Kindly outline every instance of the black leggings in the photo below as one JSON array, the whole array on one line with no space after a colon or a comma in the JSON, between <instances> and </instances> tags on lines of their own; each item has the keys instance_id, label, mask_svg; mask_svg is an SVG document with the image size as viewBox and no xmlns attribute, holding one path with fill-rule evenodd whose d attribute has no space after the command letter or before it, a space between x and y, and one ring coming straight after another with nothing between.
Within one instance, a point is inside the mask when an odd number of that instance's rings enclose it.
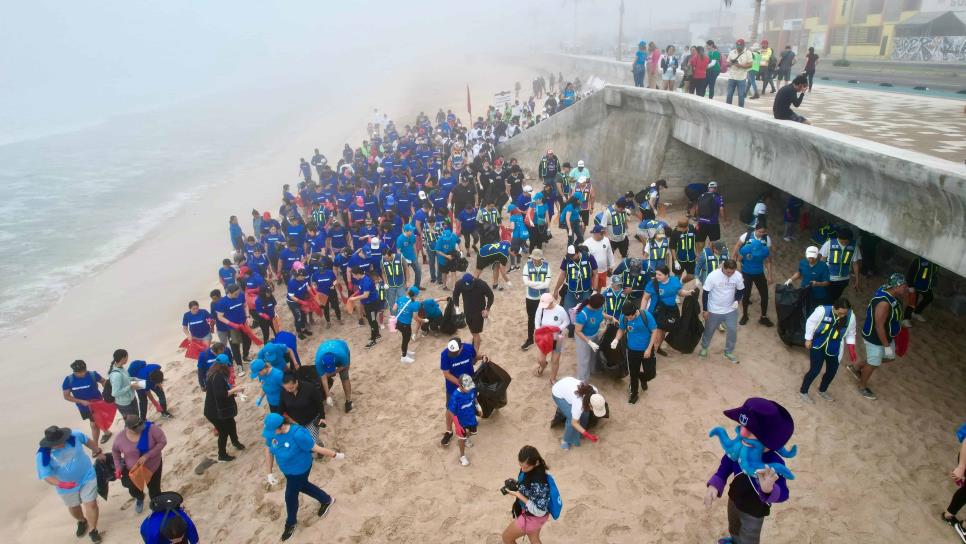
<instances>
[{"instance_id":1,"label":"black leggings","mask_svg":"<svg viewBox=\"0 0 966 544\"><path fill-rule=\"evenodd\" d=\"M470 248L472 246L478 246L480 241L479 232L475 229L471 232L462 232L462 236L464 240L466 248Z\"/></svg>"},{"instance_id":2,"label":"black leggings","mask_svg":"<svg viewBox=\"0 0 966 544\"><path fill-rule=\"evenodd\" d=\"M966 505L966 486L962 487L959 487L955 492L946 511L955 516L964 505Z\"/></svg>"},{"instance_id":3,"label":"black leggings","mask_svg":"<svg viewBox=\"0 0 966 544\"><path fill-rule=\"evenodd\" d=\"M341 321L342 317L342 313L338 294L334 292L330 293L330 294L326 304L322 307L325 318L327 322L331 322L330 315L330 310L334 310L337 319Z\"/></svg>"},{"instance_id":4,"label":"black leggings","mask_svg":"<svg viewBox=\"0 0 966 544\"><path fill-rule=\"evenodd\" d=\"M808 88L809 92L812 89L815 72L814 70L810 71L805 71L806 77L807 75L808 84Z\"/></svg>"},{"instance_id":5,"label":"black leggings","mask_svg":"<svg viewBox=\"0 0 966 544\"><path fill-rule=\"evenodd\" d=\"M218 438L217 440L219 456L227 455L227 443L230 438L234 445L239 443L237 432L235 418L216 419L208 418L218 432Z\"/></svg>"},{"instance_id":6,"label":"black leggings","mask_svg":"<svg viewBox=\"0 0 966 544\"><path fill-rule=\"evenodd\" d=\"M764 317L767 315L767 311L769 298L768 286L766 278L764 274L749 274L742 272L745 287L744 296L742 301L743 315L747 315L750 304L751 291L752 284L756 287L761 298L761 316Z\"/></svg>"},{"instance_id":7,"label":"black leggings","mask_svg":"<svg viewBox=\"0 0 966 544\"><path fill-rule=\"evenodd\" d=\"M163 468L163 461L152 475L146 486L149 498L153 498L161 493L161 488L160 484ZM127 488L132 498L142 502L145 497L144 491L135 487L129 478L127 467L123 469L121 481L123 486Z\"/></svg>"},{"instance_id":8,"label":"black leggings","mask_svg":"<svg viewBox=\"0 0 966 544\"><path fill-rule=\"evenodd\" d=\"M627 349L627 356L628 366L630 377L630 394L636 394L639 386L641 391L646 391L648 387L646 383L656 376L656 359L653 353L650 357L644 358L644 351L639 351Z\"/></svg>"},{"instance_id":9,"label":"black leggings","mask_svg":"<svg viewBox=\"0 0 966 544\"><path fill-rule=\"evenodd\" d=\"M263 340L266 344L269 342L269 333L270 329L275 335L279 332L275 328L272 319L265 319L259 316L255 319L257 319L258 325L261 331Z\"/></svg>"},{"instance_id":10,"label":"black leggings","mask_svg":"<svg viewBox=\"0 0 966 544\"><path fill-rule=\"evenodd\" d=\"M838 355L828 355L821 349L813 349L809 349L810 355L810 369L804 376L801 388L799 393L807 394L812 383L824 365L826 369L819 386L819 392L826 392L830 384L836 375L839 365L839 360Z\"/></svg>"},{"instance_id":11,"label":"black leggings","mask_svg":"<svg viewBox=\"0 0 966 544\"><path fill-rule=\"evenodd\" d=\"M528 330L527 341L529 342L533 342L535 327L535 315L539 305L539 299L533 300L526 298L526 308L528 319L528 325L527 332Z\"/></svg>"},{"instance_id":12,"label":"black leggings","mask_svg":"<svg viewBox=\"0 0 966 544\"><path fill-rule=\"evenodd\" d=\"M233 355L235 364L241 366L243 363L243 357L248 359L252 342L248 335L240 332L240 335L242 340L241 344L234 342L229 342L230 347Z\"/></svg>"},{"instance_id":13,"label":"black leggings","mask_svg":"<svg viewBox=\"0 0 966 544\"><path fill-rule=\"evenodd\" d=\"M910 319L913 312L921 315L925 308L929 306L934 299L934 296L931 290L923 292L918 291L915 293L916 299L916 303L915 307L907 306L905 310L905 319Z\"/></svg>"},{"instance_id":14,"label":"black leggings","mask_svg":"<svg viewBox=\"0 0 966 544\"><path fill-rule=\"evenodd\" d=\"M401 352L403 357L407 357L409 343L411 339L412 333L412 329L411 324L404 324L397 322L396 324L396 328L401 334L402 339L401 344Z\"/></svg>"},{"instance_id":15,"label":"black leggings","mask_svg":"<svg viewBox=\"0 0 966 544\"><path fill-rule=\"evenodd\" d=\"M367 320L371 330L370 340L374 340L380 336L379 329L379 325L377 319L377 315L381 308L381 302L375 302L373 303L367 303L363 305L363 308L366 320Z\"/></svg>"}]
</instances>

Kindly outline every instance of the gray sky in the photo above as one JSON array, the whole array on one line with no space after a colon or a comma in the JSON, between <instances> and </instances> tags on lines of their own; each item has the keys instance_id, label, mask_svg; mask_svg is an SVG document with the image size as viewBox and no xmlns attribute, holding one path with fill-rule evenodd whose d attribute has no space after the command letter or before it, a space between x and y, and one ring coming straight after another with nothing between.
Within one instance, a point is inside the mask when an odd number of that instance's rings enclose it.
<instances>
[{"instance_id":1,"label":"gray sky","mask_svg":"<svg viewBox=\"0 0 966 544\"><path fill-rule=\"evenodd\" d=\"M477 48L521 50L540 42L552 48L573 28L571 0L490 0L472 5L436 0L401 2L390 0L335 1L169 0L158 2L32 0L6 3L0 25L0 78L0 142L12 139L10 135L37 135L102 120L115 114L152 108L215 93L324 78L326 72L372 67L390 72L411 62L435 62L448 52ZM717 8L719 0L677 0L673 3L627 0L625 29L631 34L652 20L656 24L686 17L688 11ZM617 0L578 0L580 33L615 35ZM752 0L737 0L734 9L747 8Z\"/></svg>"}]
</instances>

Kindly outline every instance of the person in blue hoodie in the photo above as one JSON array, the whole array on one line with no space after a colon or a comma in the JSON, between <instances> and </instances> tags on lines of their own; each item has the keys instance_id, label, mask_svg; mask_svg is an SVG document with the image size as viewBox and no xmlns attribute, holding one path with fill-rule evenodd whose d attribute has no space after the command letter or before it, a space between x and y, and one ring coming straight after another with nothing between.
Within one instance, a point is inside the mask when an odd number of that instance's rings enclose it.
<instances>
[{"instance_id":1,"label":"person in blue hoodie","mask_svg":"<svg viewBox=\"0 0 966 544\"><path fill-rule=\"evenodd\" d=\"M449 279L457 270L456 266L458 263L458 254L456 250L459 244L459 237L447 226L436 241L434 247L439 273L439 281L443 287L443 290L449 290Z\"/></svg>"},{"instance_id":2,"label":"person in blue hoodie","mask_svg":"<svg viewBox=\"0 0 966 544\"><path fill-rule=\"evenodd\" d=\"M767 316L767 311L769 298L768 281L771 269L770 249L768 244L767 229L764 225L758 225L753 235L746 236L742 246L737 250L737 256L741 264L741 273L746 287L742 302L742 316L739 322L740 325L745 325L749 322L748 311L750 301L752 286L757 288L761 301L761 316L758 323L770 328L774 324Z\"/></svg>"},{"instance_id":3,"label":"person in blue hoodie","mask_svg":"<svg viewBox=\"0 0 966 544\"><path fill-rule=\"evenodd\" d=\"M251 365L251 376L260 380L264 398L268 403L270 412L275 413L280 413L280 399L284 374L281 370L270 365L261 359L255 359ZM261 396L255 404L259 406L261 400Z\"/></svg>"}]
</instances>

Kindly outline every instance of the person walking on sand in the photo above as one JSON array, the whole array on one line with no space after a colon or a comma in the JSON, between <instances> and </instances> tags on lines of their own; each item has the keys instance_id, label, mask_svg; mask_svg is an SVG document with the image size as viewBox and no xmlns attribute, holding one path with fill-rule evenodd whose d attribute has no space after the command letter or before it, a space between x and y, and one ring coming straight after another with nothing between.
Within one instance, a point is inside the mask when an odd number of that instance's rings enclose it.
<instances>
[{"instance_id":1,"label":"person walking on sand","mask_svg":"<svg viewBox=\"0 0 966 544\"><path fill-rule=\"evenodd\" d=\"M628 404L636 404L639 397L639 392L645 392L648 388L647 382L656 377L656 363L655 348L660 337L658 326L651 312L632 303L622 306L618 330L611 344L611 349L617 349L622 336L627 336L626 356L630 378L629 384L628 399Z\"/></svg>"},{"instance_id":2,"label":"person walking on sand","mask_svg":"<svg viewBox=\"0 0 966 544\"><path fill-rule=\"evenodd\" d=\"M738 364L739 360L734 351L737 339L738 313L739 302L744 295L745 285L741 275L737 273L737 264L734 260L726 259L716 271L709 273L702 287L702 304L703 310L702 317L705 322L705 329L701 341L700 357L706 358L712 337L720 324L724 324L727 330L724 357L734 364Z\"/></svg>"},{"instance_id":3,"label":"person walking on sand","mask_svg":"<svg viewBox=\"0 0 966 544\"><path fill-rule=\"evenodd\" d=\"M809 371L805 375L799 392L803 401L810 403L814 402L808 395L809 388L824 365L826 369L819 386L819 396L827 401L835 400L826 392L836 373L843 355L843 341L853 362L856 358L855 345L855 318L847 299L839 298L831 305L823 305L816 307L807 320L805 328L805 348L809 351L810 361Z\"/></svg>"},{"instance_id":4,"label":"person walking on sand","mask_svg":"<svg viewBox=\"0 0 966 544\"><path fill-rule=\"evenodd\" d=\"M542 295L548 293L551 282L551 270L548 262L543 259L543 250L538 248L531 251L529 260L522 268L523 283L526 288L525 300L528 319L527 338L520 350L527 351L533 344L533 336L535 328L535 318Z\"/></svg>"},{"instance_id":5,"label":"person walking on sand","mask_svg":"<svg viewBox=\"0 0 966 544\"><path fill-rule=\"evenodd\" d=\"M143 467L152 474L146 485L148 495L152 500L161 493L161 480L163 467L162 452L168 442L160 425L147 421L136 415L129 415L124 417L125 430L114 439L112 446L112 454L115 470L115 476L128 490L135 503L134 512L138 514L143 512L145 493L129 477L131 471Z\"/></svg>"},{"instance_id":6,"label":"person walking on sand","mask_svg":"<svg viewBox=\"0 0 966 544\"><path fill-rule=\"evenodd\" d=\"M75 536L80 539L87 534L95 544L103 541L97 527L99 512L97 501L97 478L92 459L103 455L101 448L81 432L64 427L51 426L45 430L35 457L38 479L43 480L56 489L58 495L67 507L70 514L77 522ZM83 451L83 447L90 449L90 455Z\"/></svg>"},{"instance_id":7,"label":"person walking on sand","mask_svg":"<svg viewBox=\"0 0 966 544\"><path fill-rule=\"evenodd\" d=\"M309 476L313 467L313 453L339 460L345 459L345 454L317 445L307 430L299 425L288 423L282 415L270 413L265 416L262 435L265 440L266 448L265 458L267 467L266 481L271 485L278 485L278 480L272 472L275 462L286 479L285 493L286 519L281 541L288 540L294 534L299 506L299 495L303 493L317 500L320 504L317 514L320 519L326 516L335 500L324 491L309 481Z\"/></svg>"},{"instance_id":8,"label":"person walking on sand","mask_svg":"<svg viewBox=\"0 0 966 544\"><path fill-rule=\"evenodd\" d=\"M440 444L445 447L449 445L453 436L453 420L450 416L449 407L450 399L455 391L460 387L461 383L458 377L464 374L474 375L474 363L482 357L471 344L463 343L459 337L454 337L449 340L445 349L440 354L440 369L444 378L446 399L444 414L445 428Z\"/></svg>"},{"instance_id":9,"label":"person walking on sand","mask_svg":"<svg viewBox=\"0 0 966 544\"><path fill-rule=\"evenodd\" d=\"M352 269L351 273L353 280L353 284L356 290L354 294L349 297L349 301L360 301L363 306L363 310L364 316L370 327L370 337L368 342L365 347L370 348L376 345L377 341L381 336L377 319L377 315L381 310L381 302L379 292L372 278L360 268L357 267Z\"/></svg>"},{"instance_id":10,"label":"person walking on sand","mask_svg":"<svg viewBox=\"0 0 966 544\"><path fill-rule=\"evenodd\" d=\"M743 282L747 287L742 302L742 316L738 324L745 326L749 320L748 311L751 300L751 286L757 288L759 294L761 314L758 323L767 327L772 327L773 323L767 316L767 312L769 296L769 279L772 275L770 252L770 240L767 235L767 228L763 225L758 225L753 234L745 233L744 237L736 247L736 254L741 264L741 274Z\"/></svg>"},{"instance_id":11,"label":"person walking on sand","mask_svg":"<svg viewBox=\"0 0 966 544\"><path fill-rule=\"evenodd\" d=\"M459 461L462 466L467 466L471 463L466 455L466 447L471 446L470 437L477 434L477 417L483 414L477 400L477 394L472 377L468 374L462 374L459 378L460 385L452 394L447 403L447 407L450 418L455 420L456 434L459 441Z\"/></svg>"},{"instance_id":12,"label":"person walking on sand","mask_svg":"<svg viewBox=\"0 0 966 544\"><path fill-rule=\"evenodd\" d=\"M419 330L422 320L418 315L421 305L419 300L420 290L415 286L409 288L405 296L399 298L391 309L396 318L396 330L400 332L401 336L401 355L400 362L410 364L415 362L414 356L415 352L409 351L409 344L413 336L413 321L415 321L416 330Z\"/></svg>"},{"instance_id":13,"label":"person walking on sand","mask_svg":"<svg viewBox=\"0 0 966 544\"><path fill-rule=\"evenodd\" d=\"M126 368L128 361L128 352L123 349L117 349L113 354L113 358L109 370L107 378L111 386L111 393L114 398L114 403L121 415L137 415L139 411L136 392L139 387L138 383L133 382Z\"/></svg>"},{"instance_id":14,"label":"person walking on sand","mask_svg":"<svg viewBox=\"0 0 966 544\"><path fill-rule=\"evenodd\" d=\"M576 378L582 381L586 381L590 379L591 370L599 348L598 340L601 334L604 321L603 312L603 306L604 300L602 295L594 292L575 314L575 328L574 332L576 348Z\"/></svg>"},{"instance_id":15,"label":"person walking on sand","mask_svg":"<svg viewBox=\"0 0 966 544\"><path fill-rule=\"evenodd\" d=\"M323 342L317 349L315 357L315 365L321 381L321 386L328 406L333 406L331 387L335 377L338 373L341 383L345 398L344 409L347 414L353 407L351 396L351 384L349 374L349 369L351 356L348 344L344 339L330 339Z\"/></svg>"},{"instance_id":16,"label":"person walking on sand","mask_svg":"<svg viewBox=\"0 0 966 544\"><path fill-rule=\"evenodd\" d=\"M598 418L605 416L607 412L605 399L599 392L597 388L574 377L564 377L553 384L551 392L553 400L556 406L555 420L560 419L565 420L564 434L560 445L561 449L568 450L572 447L581 445L581 436L595 443L599 441L599 437L590 433L586 429L591 411Z\"/></svg>"},{"instance_id":17,"label":"person walking on sand","mask_svg":"<svg viewBox=\"0 0 966 544\"><path fill-rule=\"evenodd\" d=\"M564 331L572 324L567 310L557 303L553 296L549 292L541 295L535 315L535 328L551 326L559 328L560 332L555 335L554 339L553 348L550 353L550 363L551 367L550 382L555 383L559 368L559 361L563 348L566 335ZM536 375L541 376L547 365L547 355L538 350Z\"/></svg>"},{"instance_id":18,"label":"person walking on sand","mask_svg":"<svg viewBox=\"0 0 966 544\"><path fill-rule=\"evenodd\" d=\"M251 365L251 377L260 381L264 399L268 403L269 411L273 413L281 413L280 402L284 372L260 359L255 359Z\"/></svg>"},{"instance_id":19,"label":"person walking on sand","mask_svg":"<svg viewBox=\"0 0 966 544\"><path fill-rule=\"evenodd\" d=\"M654 269L655 276L645 287L645 291L642 301L641 306L646 308L656 321L658 334L654 349L658 355L667 357L667 353L662 348L663 341L667 333L671 331L680 316L680 312L677 305L677 295L689 296L694 292L690 290L683 290L681 279L672 275L667 265L660 265Z\"/></svg>"},{"instance_id":20,"label":"person walking on sand","mask_svg":"<svg viewBox=\"0 0 966 544\"><path fill-rule=\"evenodd\" d=\"M230 439L236 450L244 450L245 446L238 440L235 418L238 412L236 401L236 397L243 398L244 386L232 386L229 379L231 362L226 354L221 354L216 357L216 363L209 369L206 382L204 409L204 415L217 430L218 462L229 462L236 458L227 453L227 444Z\"/></svg>"},{"instance_id":21,"label":"person walking on sand","mask_svg":"<svg viewBox=\"0 0 966 544\"><path fill-rule=\"evenodd\" d=\"M300 379L295 373L288 373L283 376L280 406L280 412L289 420L307 429L317 445L324 446L323 441L319 438L320 430L327 427L324 396L319 383L314 381Z\"/></svg>"},{"instance_id":22,"label":"person walking on sand","mask_svg":"<svg viewBox=\"0 0 966 544\"><path fill-rule=\"evenodd\" d=\"M828 292L829 280L829 270L826 263L818 259L819 251L815 246L810 246L806 249L805 256L799 263L798 271L784 283L787 287L797 279L801 279L800 288L807 289L807 296L805 302L807 312L811 312L816 306L826 305L835 299L831 299Z\"/></svg>"},{"instance_id":23,"label":"person walking on sand","mask_svg":"<svg viewBox=\"0 0 966 544\"><path fill-rule=\"evenodd\" d=\"M950 501L946 509L941 515L942 520L947 524L953 527L958 535L965 544L966 542L966 522L960 521L957 517L958 513L966 503L966 487L963 483L966 478L966 440L963 439L963 427L962 425L956 435L960 442L957 466L951 471L950 476L957 488Z\"/></svg>"},{"instance_id":24,"label":"person walking on sand","mask_svg":"<svg viewBox=\"0 0 966 544\"><path fill-rule=\"evenodd\" d=\"M867 307L862 332L866 355L866 360L846 367L859 382L859 391L865 399L876 400L876 396L868 386L869 378L882 363L894 360L896 355L894 338L900 333L904 302L908 294L908 288L903 275L894 272L887 282L874 292Z\"/></svg>"},{"instance_id":25,"label":"person walking on sand","mask_svg":"<svg viewBox=\"0 0 966 544\"><path fill-rule=\"evenodd\" d=\"M459 308L461 297L463 302L463 311L467 325L472 335L472 343L475 350L479 350L481 345L481 334L484 327L484 323L495 300L493 291L485 281L475 278L467 272L456 285L453 291L453 305Z\"/></svg>"},{"instance_id":26,"label":"person walking on sand","mask_svg":"<svg viewBox=\"0 0 966 544\"><path fill-rule=\"evenodd\" d=\"M506 480L504 489L500 489L504 494L513 496L514 502L511 511L515 519L506 527L501 537L503 544L515 544L519 538L526 536L530 544L541 544L540 532L543 526L549 520L553 507L553 495L556 490L549 472L549 467L535 447L527 445L519 450L518 457L520 472L516 480ZM558 516L560 511L554 510ZM558 502L558 507L563 505Z\"/></svg>"},{"instance_id":27,"label":"person walking on sand","mask_svg":"<svg viewBox=\"0 0 966 544\"><path fill-rule=\"evenodd\" d=\"M82 360L75 360L70 366L72 373L65 377L62 385L63 397L66 401L75 403L80 413L81 419L90 421L91 435L94 444L103 444L110 440L112 434L110 430L105 430L101 437L101 430L96 424L90 406L92 401L99 401L103 398L98 386L103 387L108 381L96 371L88 371L86 363Z\"/></svg>"},{"instance_id":28,"label":"person walking on sand","mask_svg":"<svg viewBox=\"0 0 966 544\"><path fill-rule=\"evenodd\" d=\"M909 290L915 294L914 304L907 306L904 318L904 323L907 327L911 323L910 319L913 318L920 322L926 321L922 314L925 309L934 299L933 291L938 273L938 266L933 262L923 257L919 256L912 260L906 274L906 281L909 286Z\"/></svg>"},{"instance_id":29,"label":"person walking on sand","mask_svg":"<svg viewBox=\"0 0 966 544\"><path fill-rule=\"evenodd\" d=\"M826 262L829 272L829 279L831 283L828 289L829 301L836 300L842 296L852 279L856 292L859 288L860 276L860 263L862 259L862 254L855 240L851 229L843 228L836 230L835 236L824 242L819 251L822 260Z\"/></svg>"}]
</instances>

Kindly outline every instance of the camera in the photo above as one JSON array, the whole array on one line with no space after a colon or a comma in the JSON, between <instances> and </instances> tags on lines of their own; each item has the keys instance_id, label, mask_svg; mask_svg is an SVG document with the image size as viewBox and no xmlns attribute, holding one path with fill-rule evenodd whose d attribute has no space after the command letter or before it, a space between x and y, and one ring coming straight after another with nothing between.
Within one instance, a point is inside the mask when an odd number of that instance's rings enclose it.
<instances>
[{"instance_id":1,"label":"camera","mask_svg":"<svg viewBox=\"0 0 966 544\"><path fill-rule=\"evenodd\" d=\"M515 492L519 490L518 482L513 479L506 479L503 486L500 491L503 495L507 495L510 492Z\"/></svg>"}]
</instances>

